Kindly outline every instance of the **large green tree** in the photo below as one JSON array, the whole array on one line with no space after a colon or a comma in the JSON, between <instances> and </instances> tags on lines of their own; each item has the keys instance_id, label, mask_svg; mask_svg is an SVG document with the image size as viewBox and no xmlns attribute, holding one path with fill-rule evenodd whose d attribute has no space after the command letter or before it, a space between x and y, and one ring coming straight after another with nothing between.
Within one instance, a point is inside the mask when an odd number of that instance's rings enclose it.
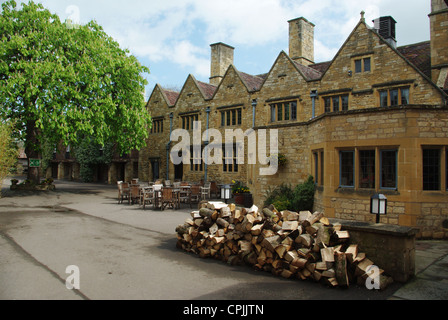
<instances>
[{"instance_id":1,"label":"large green tree","mask_svg":"<svg viewBox=\"0 0 448 320\"><path fill-rule=\"evenodd\" d=\"M20 9L14 0L3 3L0 19L0 117L16 123L15 134L25 142L26 152L29 158L38 158L43 137L55 144L62 142L66 145L77 145L86 137L93 138L95 143L102 145L113 141L120 153L127 153L134 149L140 149L145 143L152 122L145 106L144 88L147 83L143 75L150 71L126 50L123 50L94 20L85 25L74 26L60 21L59 17L42 6L31 1L27 4L22 3ZM35 181L39 179L38 170L30 169L28 178Z\"/></svg>"}]
</instances>

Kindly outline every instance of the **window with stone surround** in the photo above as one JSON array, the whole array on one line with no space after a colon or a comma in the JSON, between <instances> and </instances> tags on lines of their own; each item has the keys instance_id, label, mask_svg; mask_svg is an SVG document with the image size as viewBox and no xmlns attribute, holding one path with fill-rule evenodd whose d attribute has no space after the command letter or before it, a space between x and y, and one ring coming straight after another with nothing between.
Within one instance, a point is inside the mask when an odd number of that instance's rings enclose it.
<instances>
[{"instance_id":1,"label":"window with stone surround","mask_svg":"<svg viewBox=\"0 0 448 320\"><path fill-rule=\"evenodd\" d=\"M433 191L440 190L441 186L441 149L437 148L428 148L423 148L423 190L429 191L429 190Z\"/></svg>"},{"instance_id":2,"label":"window with stone surround","mask_svg":"<svg viewBox=\"0 0 448 320\"><path fill-rule=\"evenodd\" d=\"M351 67L354 72L355 76L357 74L367 73L373 71L373 67L372 62L373 57L372 52L368 53L358 54L352 56L352 63Z\"/></svg>"},{"instance_id":3,"label":"window with stone surround","mask_svg":"<svg viewBox=\"0 0 448 320\"><path fill-rule=\"evenodd\" d=\"M355 171L355 152L353 151L340 151L340 187L355 187L354 175Z\"/></svg>"},{"instance_id":4,"label":"window with stone surround","mask_svg":"<svg viewBox=\"0 0 448 320\"><path fill-rule=\"evenodd\" d=\"M163 119L158 119L154 118L153 121L153 127L152 127L150 132L151 134L156 133L163 133Z\"/></svg>"},{"instance_id":5,"label":"window with stone surround","mask_svg":"<svg viewBox=\"0 0 448 320\"><path fill-rule=\"evenodd\" d=\"M402 105L408 105L410 100L410 88L408 87L404 87L400 88L395 88L385 89L379 90L380 106L381 107L395 106Z\"/></svg>"},{"instance_id":6,"label":"window with stone surround","mask_svg":"<svg viewBox=\"0 0 448 320\"><path fill-rule=\"evenodd\" d=\"M190 162L190 170L194 172L202 172L204 167L203 162L202 156L203 146L199 147L197 146L191 146L190 151L190 157L191 155Z\"/></svg>"},{"instance_id":7,"label":"window with stone surround","mask_svg":"<svg viewBox=\"0 0 448 320\"><path fill-rule=\"evenodd\" d=\"M290 102L285 102L275 103L270 105L271 111L271 122L289 121L292 120L294 121L297 120L297 101L288 101Z\"/></svg>"},{"instance_id":8,"label":"window with stone surround","mask_svg":"<svg viewBox=\"0 0 448 320\"><path fill-rule=\"evenodd\" d=\"M326 113L344 111L348 111L349 109L349 95L347 94L343 95L332 96L324 97L323 96L325 114Z\"/></svg>"},{"instance_id":9,"label":"window with stone surround","mask_svg":"<svg viewBox=\"0 0 448 320\"><path fill-rule=\"evenodd\" d=\"M238 161L238 149L237 144L233 144L233 146L229 145L226 148L226 145L223 145L223 172L230 173L234 172L238 172L239 168Z\"/></svg>"},{"instance_id":10,"label":"window with stone surround","mask_svg":"<svg viewBox=\"0 0 448 320\"><path fill-rule=\"evenodd\" d=\"M398 149L382 149L379 147L374 147L370 148L366 147L361 149L357 148L353 150L344 150L339 152L340 162L339 166L340 170L339 174L340 178L339 184L341 188L372 189L397 190L398 167L397 163ZM379 184L376 182L379 175ZM381 160L377 162L377 157Z\"/></svg>"},{"instance_id":11,"label":"window with stone surround","mask_svg":"<svg viewBox=\"0 0 448 320\"><path fill-rule=\"evenodd\" d=\"M370 57L366 57L366 58L359 59L355 59L355 73L370 72L371 70L371 59Z\"/></svg>"},{"instance_id":12,"label":"window with stone surround","mask_svg":"<svg viewBox=\"0 0 448 320\"><path fill-rule=\"evenodd\" d=\"M376 154L375 150L360 150L359 153L360 168L359 173L359 187L364 188L375 189L375 182L376 160Z\"/></svg>"},{"instance_id":13,"label":"window with stone surround","mask_svg":"<svg viewBox=\"0 0 448 320\"><path fill-rule=\"evenodd\" d=\"M397 190L397 176L398 178L397 169L397 154L398 154L397 150L380 150L380 165L381 169L380 176L380 189L390 189Z\"/></svg>"},{"instance_id":14,"label":"window with stone surround","mask_svg":"<svg viewBox=\"0 0 448 320\"><path fill-rule=\"evenodd\" d=\"M448 191L448 146L423 146L422 149L423 164L422 162L423 170L423 191L439 191L444 190Z\"/></svg>"},{"instance_id":15,"label":"window with stone surround","mask_svg":"<svg viewBox=\"0 0 448 320\"><path fill-rule=\"evenodd\" d=\"M238 126L242 124L242 108L237 108L233 109L229 109L221 111L221 126L224 127L235 126L239 125Z\"/></svg>"},{"instance_id":16,"label":"window with stone surround","mask_svg":"<svg viewBox=\"0 0 448 320\"><path fill-rule=\"evenodd\" d=\"M199 121L199 114L191 114L189 115L181 116L182 122L182 128L186 130L193 130L194 128L194 123Z\"/></svg>"}]
</instances>

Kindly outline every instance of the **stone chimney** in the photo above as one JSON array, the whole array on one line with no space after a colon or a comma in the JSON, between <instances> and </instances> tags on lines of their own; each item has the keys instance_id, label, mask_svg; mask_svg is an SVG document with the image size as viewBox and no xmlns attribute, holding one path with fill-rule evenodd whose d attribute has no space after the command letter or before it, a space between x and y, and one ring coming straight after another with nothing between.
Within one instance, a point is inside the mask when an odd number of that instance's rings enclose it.
<instances>
[{"instance_id":1,"label":"stone chimney","mask_svg":"<svg viewBox=\"0 0 448 320\"><path fill-rule=\"evenodd\" d=\"M234 61L234 48L230 46L220 42L221 43L211 44L211 71L210 84L217 86L219 85L226 72L230 65L232 65Z\"/></svg>"},{"instance_id":2,"label":"stone chimney","mask_svg":"<svg viewBox=\"0 0 448 320\"><path fill-rule=\"evenodd\" d=\"M300 17L289 21L289 54L290 58L297 62L301 64L306 65L314 64L314 31L315 25L304 18Z\"/></svg>"},{"instance_id":3,"label":"stone chimney","mask_svg":"<svg viewBox=\"0 0 448 320\"><path fill-rule=\"evenodd\" d=\"M386 16L388 17L381 17L377 19L373 20L374 26L374 28L378 34L386 40L392 47L396 49L397 48L396 33L396 24L397 22L390 16Z\"/></svg>"},{"instance_id":4,"label":"stone chimney","mask_svg":"<svg viewBox=\"0 0 448 320\"><path fill-rule=\"evenodd\" d=\"M431 0L431 12L429 15L430 19L431 41L431 57L432 79L439 87L443 87L448 73L448 1L442 0Z\"/></svg>"}]
</instances>

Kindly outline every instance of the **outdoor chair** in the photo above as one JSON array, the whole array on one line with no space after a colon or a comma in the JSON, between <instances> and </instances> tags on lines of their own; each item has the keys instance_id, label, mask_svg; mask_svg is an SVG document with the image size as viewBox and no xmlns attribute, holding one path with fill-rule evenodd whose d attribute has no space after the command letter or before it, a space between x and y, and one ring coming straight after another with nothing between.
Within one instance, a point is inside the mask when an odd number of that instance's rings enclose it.
<instances>
[{"instance_id":1,"label":"outdoor chair","mask_svg":"<svg viewBox=\"0 0 448 320\"><path fill-rule=\"evenodd\" d=\"M191 186L190 197L190 208L192 208L192 203L197 203L198 205L201 200L201 187L198 185L193 185Z\"/></svg>"},{"instance_id":2,"label":"outdoor chair","mask_svg":"<svg viewBox=\"0 0 448 320\"><path fill-rule=\"evenodd\" d=\"M129 198L129 191L130 191L129 187L129 183L121 182L121 181L117 183L119 192L118 197L118 203L121 204L122 204L124 200L128 200Z\"/></svg>"},{"instance_id":3,"label":"outdoor chair","mask_svg":"<svg viewBox=\"0 0 448 320\"><path fill-rule=\"evenodd\" d=\"M139 202L140 196L140 186L138 185L131 185L130 188L129 197L128 202L129 200L129 204L134 204Z\"/></svg>"},{"instance_id":4,"label":"outdoor chair","mask_svg":"<svg viewBox=\"0 0 448 320\"><path fill-rule=\"evenodd\" d=\"M164 185L166 187L172 187L173 186L171 180L165 180Z\"/></svg>"},{"instance_id":5,"label":"outdoor chair","mask_svg":"<svg viewBox=\"0 0 448 320\"><path fill-rule=\"evenodd\" d=\"M189 203L190 201L191 187L189 186L181 186L179 187L180 191L179 200L181 203Z\"/></svg>"},{"instance_id":6,"label":"outdoor chair","mask_svg":"<svg viewBox=\"0 0 448 320\"><path fill-rule=\"evenodd\" d=\"M177 208L178 202L178 198L175 192L173 192L173 188L167 187L163 188L162 187L161 206L161 211L165 210L165 208L169 206L173 209Z\"/></svg>"},{"instance_id":7,"label":"outdoor chair","mask_svg":"<svg viewBox=\"0 0 448 320\"><path fill-rule=\"evenodd\" d=\"M142 194L141 203L143 207L143 210L146 210L146 205L149 204L154 204L155 198L154 188L152 187L146 187L142 189Z\"/></svg>"},{"instance_id":8,"label":"outdoor chair","mask_svg":"<svg viewBox=\"0 0 448 320\"><path fill-rule=\"evenodd\" d=\"M161 193L163 186L163 184L155 184L153 185L154 199L154 203L153 201L154 208L159 208L161 203Z\"/></svg>"},{"instance_id":9,"label":"outdoor chair","mask_svg":"<svg viewBox=\"0 0 448 320\"><path fill-rule=\"evenodd\" d=\"M208 181L208 183L205 183L203 187L201 187L201 196L202 200L205 200L210 199L210 195L211 185Z\"/></svg>"}]
</instances>

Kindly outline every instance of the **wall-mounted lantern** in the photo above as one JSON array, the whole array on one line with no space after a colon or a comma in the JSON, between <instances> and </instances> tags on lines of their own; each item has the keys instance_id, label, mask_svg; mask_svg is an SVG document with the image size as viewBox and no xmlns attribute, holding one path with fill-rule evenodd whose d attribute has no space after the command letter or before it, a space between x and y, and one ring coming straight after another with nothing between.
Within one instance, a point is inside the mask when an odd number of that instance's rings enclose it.
<instances>
[{"instance_id":1,"label":"wall-mounted lantern","mask_svg":"<svg viewBox=\"0 0 448 320\"><path fill-rule=\"evenodd\" d=\"M380 223L380 216L383 215L387 215L387 199L385 195L381 194L376 194L371 197L370 210L371 214L375 214L376 216L376 223Z\"/></svg>"}]
</instances>

